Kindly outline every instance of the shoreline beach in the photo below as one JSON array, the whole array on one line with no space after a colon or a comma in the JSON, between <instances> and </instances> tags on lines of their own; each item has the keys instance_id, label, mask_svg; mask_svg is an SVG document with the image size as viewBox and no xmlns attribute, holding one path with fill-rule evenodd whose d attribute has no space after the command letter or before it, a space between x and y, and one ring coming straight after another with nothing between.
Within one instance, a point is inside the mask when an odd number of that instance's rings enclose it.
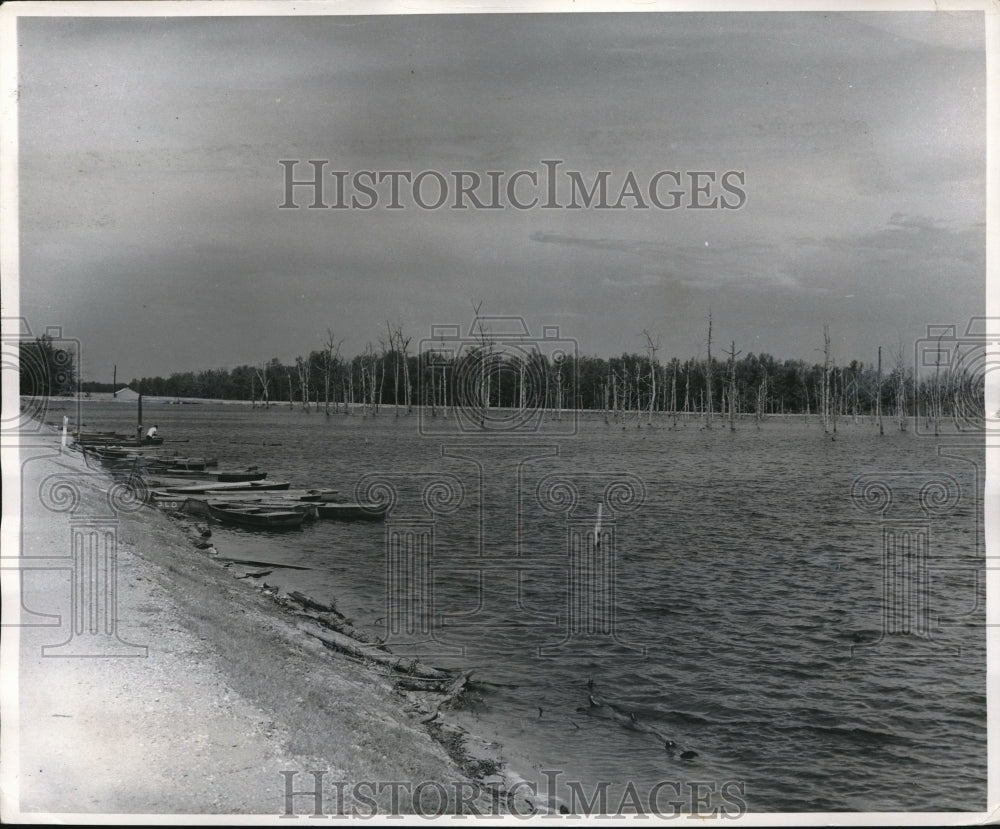
<instances>
[{"instance_id":1,"label":"shoreline beach","mask_svg":"<svg viewBox=\"0 0 1000 829\"><path fill-rule=\"evenodd\" d=\"M40 557L38 565L66 556L63 566L8 568L5 593L8 606L19 576L22 602L19 644L17 719L6 720L16 732L16 765L6 757L17 791L4 790L5 821L40 822L69 815L82 822L95 822L99 814L313 815L318 781L324 815L501 814L512 808L523 815L538 811L541 804L529 796L508 804L506 794L516 789L486 744L446 719L448 694L461 691L461 681L435 693L402 689L391 669L366 657L362 641L355 657L344 653L344 635L318 625L316 612L275 594L256 568L222 563L203 527L194 533L152 508L128 504L101 519L112 478L89 469L73 448L60 452L58 434L22 454L21 557ZM75 635L70 539L82 523L99 524L117 540L117 613L112 625L123 654L96 658L63 658ZM8 671L5 708L12 710ZM52 489L67 483L75 492ZM414 807L413 793L424 799Z\"/></svg>"}]
</instances>

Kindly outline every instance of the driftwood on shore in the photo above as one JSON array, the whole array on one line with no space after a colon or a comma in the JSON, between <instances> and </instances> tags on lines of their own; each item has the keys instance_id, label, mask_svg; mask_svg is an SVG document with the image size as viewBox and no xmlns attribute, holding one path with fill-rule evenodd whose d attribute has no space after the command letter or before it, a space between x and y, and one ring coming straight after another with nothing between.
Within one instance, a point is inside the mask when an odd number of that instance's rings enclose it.
<instances>
[{"instance_id":1,"label":"driftwood on shore","mask_svg":"<svg viewBox=\"0 0 1000 829\"><path fill-rule=\"evenodd\" d=\"M300 621L295 627L314 637L337 650L358 658L364 659L389 668L393 671L408 676L414 676L428 679L449 680L453 675L445 671L424 665L413 659L402 658L394 655L376 645L363 643L351 637L320 625L317 619L311 625Z\"/></svg>"},{"instance_id":2,"label":"driftwood on shore","mask_svg":"<svg viewBox=\"0 0 1000 829\"><path fill-rule=\"evenodd\" d=\"M457 676L445 687L440 689L443 694L442 698L433 705L428 712L421 720L422 723L430 722L437 718L442 707L454 701L465 689L473 671L468 671Z\"/></svg>"},{"instance_id":3,"label":"driftwood on shore","mask_svg":"<svg viewBox=\"0 0 1000 829\"><path fill-rule=\"evenodd\" d=\"M311 570L311 567L271 562L241 559L219 556L216 560L220 562L227 562L246 566L271 568L276 569Z\"/></svg>"},{"instance_id":4,"label":"driftwood on shore","mask_svg":"<svg viewBox=\"0 0 1000 829\"><path fill-rule=\"evenodd\" d=\"M342 619L346 618L336 608L333 604L327 605L317 601L298 591L290 591L288 594L289 598L309 609L326 613L333 613Z\"/></svg>"},{"instance_id":5,"label":"driftwood on shore","mask_svg":"<svg viewBox=\"0 0 1000 829\"><path fill-rule=\"evenodd\" d=\"M313 599L298 591L290 591L284 601L285 605L292 605L294 611L299 615L314 620L323 626L350 637L362 643L381 647L381 642L367 633L354 627L351 621L332 604L326 605Z\"/></svg>"}]
</instances>

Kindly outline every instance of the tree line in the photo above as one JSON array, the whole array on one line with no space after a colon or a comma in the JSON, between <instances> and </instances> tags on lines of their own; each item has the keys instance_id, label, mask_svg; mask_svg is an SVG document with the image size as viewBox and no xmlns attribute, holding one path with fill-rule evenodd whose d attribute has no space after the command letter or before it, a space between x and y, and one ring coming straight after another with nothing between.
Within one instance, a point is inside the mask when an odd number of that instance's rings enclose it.
<instances>
[{"instance_id":1,"label":"tree line","mask_svg":"<svg viewBox=\"0 0 1000 829\"><path fill-rule=\"evenodd\" d=\"M74 348L71 344L58 341L48 334L18 343L19 363L19 391L22 396L39 397L76 394L77 388L77 358Z\"/></svg>"},{"instance_id":2,"label":"tree line","mask_svg":"<svg viewBox=\"0 0 1000 829\"><path fill-rule=\"evenodd\" d=\"M837 364L831 352L829 331L823 327L823 362L776 358L768 354L742 354L735 342L713 355L713 328L710 314L704 354L696 357L660 359L659 339L643 330L644 348L610 358L546 350L544 341L514 341L493 335L481 322L466 342L427 345L416 354L401 326L386 325L386 335L351 358L342 355L342 342L330 330L319 347L286 363L274 357L268 362L132 379L131 389L148 396L246 401L255 407L285 406L329 413L376 415L388 408L398 416L418 405L446 415L449 409L575 409L602 412L607 421L652 420L653 414L700 418L708 427L716 423L734 428L736 420L790 414L816 418L827 431L836 430L838 419L869 417L905 428L909 417L920 416L936 426L945 419L981 411L985 401L982 379L942 363L926 367L917 378L901 347L884 360L881 347L874 362ZM108 383L78 383L75 350L46 336L20 342L20 394L42 396L113 390Z\"/></svg>"},{"instance_id":3,"label":"tree line","mask_svg":"<svg viewBox=\"0 0 1000 829\"><path fill-rule=\"evenodd\" d=\"M982 387L944 367L917 379L902 350L867 364L854 360L842 365L832 359L828 332L824 329L823 362L776 358L768 354L741 353L733 342L717 356L712 354L711 327L705 355L697 357L660 359L658 342L646 331L644 349L614 357L546 353L541 343L511 344L482 330L461 348L424 346L422 353L412 353L411 342L398 328L387 327L387 337L351 358L341 355L341 343L330 332L321 347L286 363L275 357L266 363L134 379L130 387L145 395L249 401L253 406L286 406L312 412L375 415L389 408L396 415L410 412L416 404L444 413L453 406L505 409L576 409L603 412L607 420L652 418L653 413L700 417L708 424L733 425L737 418L792 414L815 417L828 430L835 430L839 418L877 417L905 429L909 416L944 419L972 401L983 401Z\"/></svg>"}]
</instances>

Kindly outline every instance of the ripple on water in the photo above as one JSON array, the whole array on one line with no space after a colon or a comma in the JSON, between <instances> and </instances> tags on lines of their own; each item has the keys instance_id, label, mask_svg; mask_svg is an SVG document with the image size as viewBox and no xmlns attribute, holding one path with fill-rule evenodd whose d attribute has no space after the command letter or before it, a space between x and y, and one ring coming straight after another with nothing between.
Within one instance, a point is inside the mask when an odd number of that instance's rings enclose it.
<instances>
[{"instance_id":1,"label":"ripple on water","mask_svg":"<svg viewBox=\"0 0 1000 829\"><path fill-rule=\"evenodd\" d=\"M424 651L439 662L471 666L486 684L455 714L503 748L503 757L528 778L553 768L590 786L603 778L648 787L659 780L741 780L752 811L985 808L985 644L982 605L969 596L975 585L944 568L934 576L934 617L955 620L936 629L932 643L882 639L881 527L877 517L855 509L849 494L855 475L873 470L945 471L959 479L966 500L976 490L969 465L936 455L935 447L908 434L878 438L869 424L843 424L835 444L823 440L817 426L771 419L756 431L643 428L638 436L584 417L577 438L559 443L560 454L524 464L520 499L515 475L497 483L480 513L477 468L442 455L442 441L419 437L415 417L330 417L275 408L267 412L234 406L183 406L156 411L162 434L189 439L185 452L216 455L232 466L255 464L299 486L336 486L348 498L366 472L400 476L402 496L412 497L416 473L451 472L466 486L466 505L434 521L436 567L430 591L435 617L459 614ZM264 536L217 529L218 549L252 559L309 566L309 571L275 570L268 580L331 602L360 625L386 633L385 527L318 522L293 535ZM572 477L631 473L645 482L645 503L634 512L603 516L615 534L616 568L612 617L618 638L568 636L571 614L596 610L572 603L567 588L567 518L533 502L537 482L552 471ZM480 527L513 527L522 514L522 581L476 569ZM945 558L976 553L976 505L963 501L956 513L934 522L931 554ZM91 403L86 414L90 428L120 428L121 407ZM594 521L600 492L581 483L580 511L569 520ZM483 474L506 474L521 449L511 444ZM507 530L490 538L491 550L515 552ZM697 753L689 762L666 750L662 737ZM595 713L591 693L610 705ZM494 598L480 607L480 590Z\"/></svg>"}]
</instances>

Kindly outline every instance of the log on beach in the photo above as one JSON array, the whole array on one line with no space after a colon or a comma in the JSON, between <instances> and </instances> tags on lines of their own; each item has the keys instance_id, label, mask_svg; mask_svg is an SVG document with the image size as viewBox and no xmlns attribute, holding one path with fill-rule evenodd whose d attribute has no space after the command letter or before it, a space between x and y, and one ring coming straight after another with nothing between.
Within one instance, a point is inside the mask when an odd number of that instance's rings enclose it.
<instances>
[{"instance_id":1,"label":"log on beach","mask_svg":"<svg viewBox=\"0 0 1000 829\"><path fill-rule=\"evenodd\" d=\"M365 644L343 634L322 627L315 623L311 624L300 622L296 626L305 633L319 639L332 648L358 658L368 660L387 667L401 674L431 679L448 680L453 676L446 671L428 666L411 659L401 658L370 644Z\"/></svg>"},{"instance_id":2,"label":"log on beach","mask_svg":"<svg viewBox=\"0 0 1000 829\"><path fill-rule=\"evenodd\" d=\"M310 609L326 613L332 613L343 619L344 615L339 613L334 605L325 605L313 599L298 591L290 591L288 594L289 598L303 606Z\"/></svg>"},{"instance_id":3,"label":"log on beach","mask_svg":"<svg viewBox=\"0 0 1000 829\"><path fill-rule=\"evenodd\" d=\"M309 570L313 569L305 566L251 560L247 560L220 556L215 559L221 562L228 562L247 566L277 569Z\"/></svg>"}]
</instances>

